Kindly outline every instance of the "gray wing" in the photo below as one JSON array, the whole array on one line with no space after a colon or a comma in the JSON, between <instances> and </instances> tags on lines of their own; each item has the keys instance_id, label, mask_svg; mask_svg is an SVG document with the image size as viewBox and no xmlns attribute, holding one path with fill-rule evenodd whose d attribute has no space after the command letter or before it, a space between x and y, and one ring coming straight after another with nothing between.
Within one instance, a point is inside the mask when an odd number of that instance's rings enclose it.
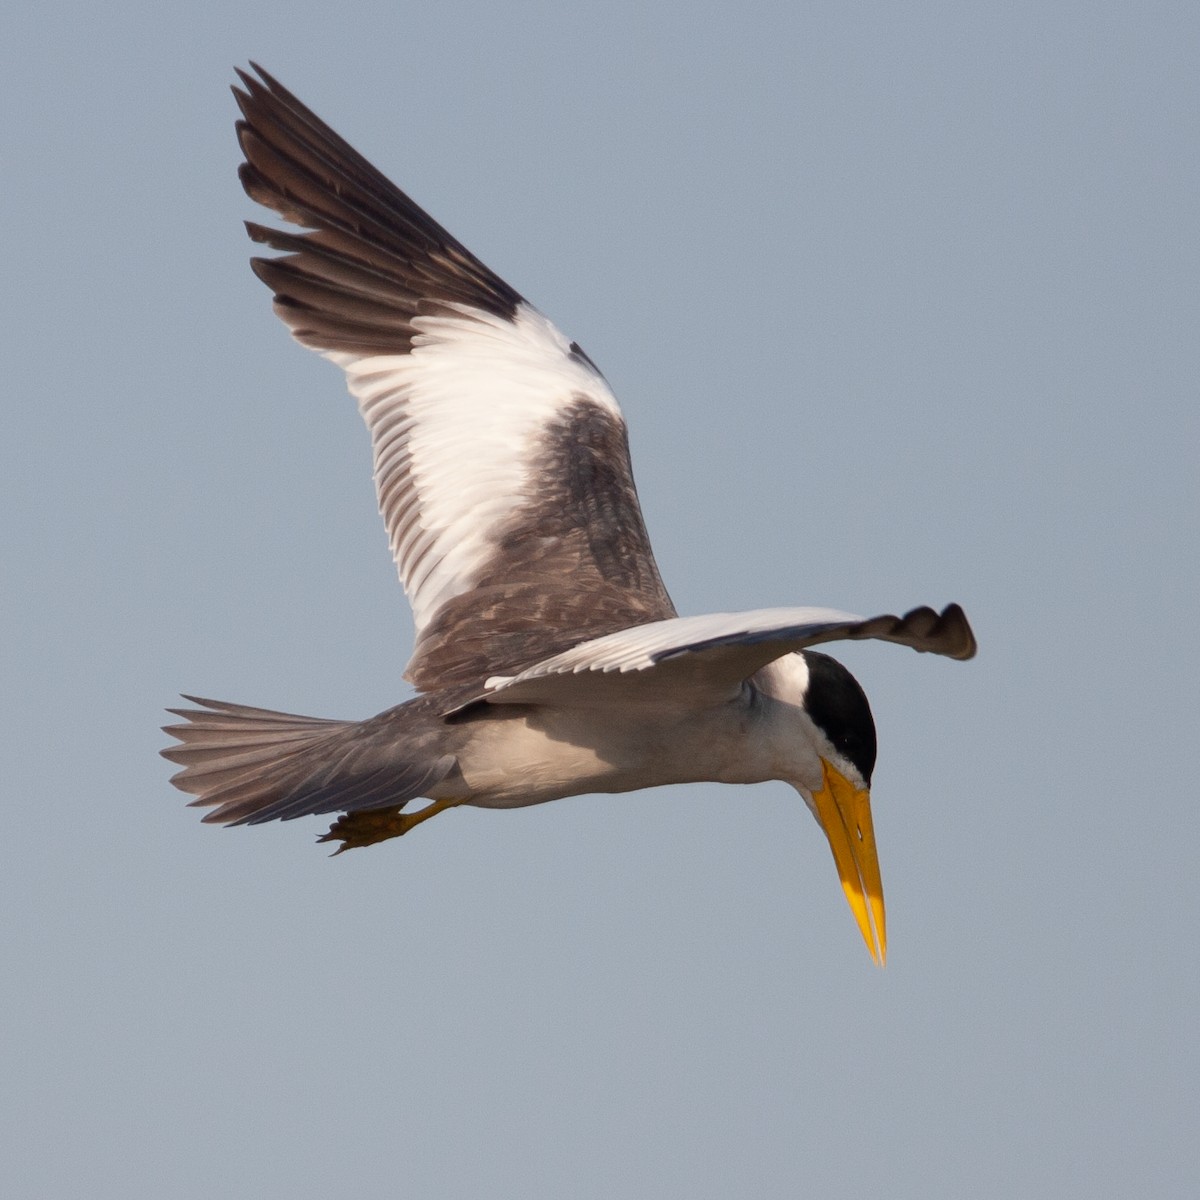
<instances>
[{"instance_id":1,"label":"gray wing","mask_svg":"<svg viewBox=\"0 0 1200 1200\"><path fill-rule=\"evenodd\" d=\"M275 310L299 342L321 352L344 370L371 435L377 496L402 584L413 608L417 637L407 676L421 690L481 683L490 674L513 672L583 640L675 614L652 555L633 480L624 420L607 383L582 351L268 74L257 68L259 79L241 72L239 138L246 157L240 175L249 196L309 232L285 232L249 224L250 237L284 254L252 260L256 273L275 293Z\"/></svg>"},{"instance_id":2,"label":"gray wing","mask_svg":"<svg viewBox=\"0 0 1200 1200\"><path fill-rule=\"evenodd\" d=\"M627 704L636 699L651 703L685 700L687 704L716 702L736 692L746 680L766 664L790 652L836 640L881 640L960 660L972 658L978 646L961 606L951 603L940 614L929 607L916 608L901 617L888 614L867 618L828 609L787 608L675 618L629 629L583 643L510 676L492 677L476 700L496 704L543 703L593 705L607 702Z\"/></svg>"}]
</instances>

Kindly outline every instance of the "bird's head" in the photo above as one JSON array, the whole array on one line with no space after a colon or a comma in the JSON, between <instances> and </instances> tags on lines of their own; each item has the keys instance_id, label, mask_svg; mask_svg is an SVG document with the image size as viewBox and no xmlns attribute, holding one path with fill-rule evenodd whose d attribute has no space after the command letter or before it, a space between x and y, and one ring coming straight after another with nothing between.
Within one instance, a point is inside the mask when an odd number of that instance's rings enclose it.
<instances>
[{"instance_id":1,"label":"bird's head","mask_svg":"<svg viewBox=\"0 0 1200 1200\"><path fill-rule=\"evenodd\" d=\"M868 700L854 676L833 657L806 649L795 656L796 681L802 689L800 705L811 726L821 770L820 781L793 782L827 836L847 900L873 960L882 967L886 954L886 930L883 891L871 815L869 787L876 756L876 731Z\"/></svg>"}]
</instances>

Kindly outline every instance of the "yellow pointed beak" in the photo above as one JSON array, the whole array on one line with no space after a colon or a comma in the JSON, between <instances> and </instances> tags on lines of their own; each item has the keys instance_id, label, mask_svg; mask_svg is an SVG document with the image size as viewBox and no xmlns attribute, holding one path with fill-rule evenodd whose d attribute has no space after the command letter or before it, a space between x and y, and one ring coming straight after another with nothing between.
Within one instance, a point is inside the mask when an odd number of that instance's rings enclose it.
<instances>
[{"instance_id":1,"label":"yellow pointed beak","mask_svg":"<svg viewBox=\"0 0 1200 1200\"><path fill-rule=\"evenodd\" d=\"M886 957L886 930L883 891L871 815L869 790L857 788L823 758L823 787L812 795L819 820L828 838L847 900L874 962L882 968Z\"/></svg>"}]
</instances>

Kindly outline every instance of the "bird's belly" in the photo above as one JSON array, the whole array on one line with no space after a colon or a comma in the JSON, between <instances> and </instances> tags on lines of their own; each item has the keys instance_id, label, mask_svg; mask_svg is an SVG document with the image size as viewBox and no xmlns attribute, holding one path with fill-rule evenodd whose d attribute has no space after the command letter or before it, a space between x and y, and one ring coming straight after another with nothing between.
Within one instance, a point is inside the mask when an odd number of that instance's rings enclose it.
<instances>
[{"instance_id":1,"label":"bird's belly","mask_svg":"<svg viewBox=\"0 0 1200 1200\"><path fill-rule=\"evenodd\" d=\"M583 720L568 713L523 710L473 724L458 759L460 773L440 787L435 799L444 794L476 807L515 808L591 792L623 792L673 783L726 779L724 760L729 756L721 737L694 720L678 724L639 718L598 722L594 714Z\"/></svg>"}]
</instances>

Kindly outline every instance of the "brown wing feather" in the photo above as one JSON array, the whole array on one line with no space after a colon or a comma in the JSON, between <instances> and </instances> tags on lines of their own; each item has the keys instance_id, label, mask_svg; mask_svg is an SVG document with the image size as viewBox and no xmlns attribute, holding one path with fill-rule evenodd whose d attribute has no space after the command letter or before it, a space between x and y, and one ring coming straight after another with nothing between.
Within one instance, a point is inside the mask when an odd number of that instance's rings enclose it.
<instances>
[{"instance_id":1,"label":"brown wing feather","mask_svg":"<svg viewBox=\"0 0 1200 1200\"><path fill-rule=\"evenodd\" d=\"M274 291L276 310L298 340L314 349L351 355L402 355L412 350L413 319L464 304L511 321L523 299L264 70L255 66L259 78L240 72L238 136L246 158L239 173L248 195L308 232L285 232L248 222L249 236L283 255L252 260L256 275ZM619 417L581 396L565 405L559 421L544 431L543 464L527 501L497 529L492 560L482 565L469 589L445 602L421 632L406 676L421 690L481 683L488 675L516 671L580 640L675 614L653 559L632 476L625 427ZM408 455L409 427L400 411L377 414L370 405L364 410L377 450L385 455L389 470L377 478L381 511L396 544L422 517ZM600 377L582 351L572 345L569 355ZM402 567L406 579L416 574L421 560L417 554Z\"/></svg>"},{"instance_id":2,"label":"brown wing feather","mask_svg":"<svg viewBox=\"0 0 1200 1200\"><path fill-rule=\"evenodd\" d=\"M244 88L233 91L244 117L236 126L245 160L238 173L248 195L286 220L313 232L292 234L248 223L251 238L288 254L282 258L253 260L256 273L275 291L277 311L299 341L316 349L357 354L404 353L410 348L412 317L450 302L466 303L500 315L511 315L522 298L268 73L255 66L261 80L239 71Z\"/></svg>"},{"instance_id":3,"label":"brown wing feather","mask_svg":"<svg viewBox=\"0 0 1200 1200\"><path fill-rule=\"evenodd\" d=\"M567 409L559 426L546 429L541 472L527 508L513 515L507 530L498 531L496 554L473 589L445 603L419 638L405 676L420 689L476 684L495 674L511 674L587 639L677 615L655 564L633 480L624 426L594 404L582 398Z\"/></svg>"}]
</instances>

